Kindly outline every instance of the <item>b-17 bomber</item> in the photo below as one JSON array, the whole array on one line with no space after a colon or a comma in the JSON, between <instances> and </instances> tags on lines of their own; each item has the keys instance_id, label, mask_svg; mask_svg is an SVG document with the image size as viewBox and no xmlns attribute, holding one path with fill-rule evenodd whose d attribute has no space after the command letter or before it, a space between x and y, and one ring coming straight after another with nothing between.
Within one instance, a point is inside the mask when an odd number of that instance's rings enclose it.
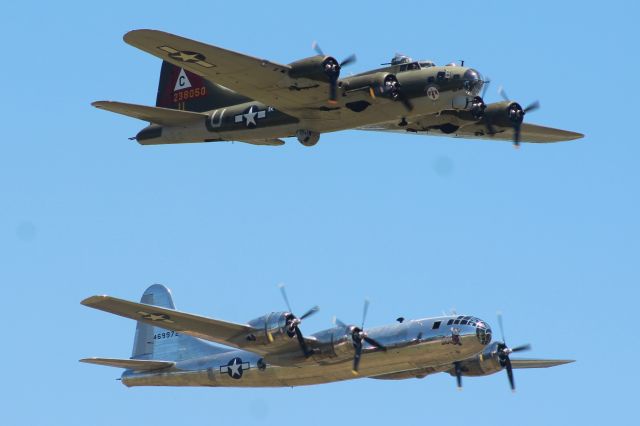
<instances>
[{"instance_id":1,"label":"b-17 bomber","mask_svg":"<svg viewBox=\"0 0 640 426\"><path fill-rule=\"evenodd\" d=\"M537 100L524 107L509 98L504 90L498 90L504 100L487 104L484 100L489 81L477 70L457 63L438 66L431 61L421 60L415 61L406 55L396 54L391 61L376 69L345 77L340 76L342 69L355 61L355 54L340 61L326 54L315 44L316 55L286 64L261 59L156 30L134 30L124 36L125 42L163 60L155 107L110 101L93 102L95 107L130 116L151 123L132 138L145 145L233 141L272 146L284 145L284 138L294 137L305 146L313 146L319 141L321 134L349 129L507 141L518 147L521 142L547 143L582 138L582 134L523 122L526 115L539 107Z\"/></svg>"},{"instance_id":2,"label":"b-17 bomber","mask_svg":"<svg viewBox=\"0 0 640 426\"><path fill-rule=\"evenodd\" d=\"M553 367L574 361L559 359L511 359L511 353L530 350L530 344L508 347L502 330L502 317L497 317L502 339L495 342L492 329L488 323L474 316L456 314L411 320L400 317L393 324L364 329L369 304L366 300L360 324L348 324L336 319L333 327L310 335L303 335L300 326L303 320L319 311L317 306L298 316L293 313L285 291L281 289L288 311L272 312L245 323L235 323L192 314L176 310L170 290L159 284L154 284L145 291L139 303L107 296L93 296L81 301L83 305L135 320L137 324L132 355L129 359L105 358L84 358L83 362L126 369L121 376L122 383L128 386L284 387L318 384L361 378L391 380L422 378L435 373L447 373L455 377L460 389L463 376L485 376L506 370L510 389L515 390L514 369Z\"/></svg>"}]
</instances>

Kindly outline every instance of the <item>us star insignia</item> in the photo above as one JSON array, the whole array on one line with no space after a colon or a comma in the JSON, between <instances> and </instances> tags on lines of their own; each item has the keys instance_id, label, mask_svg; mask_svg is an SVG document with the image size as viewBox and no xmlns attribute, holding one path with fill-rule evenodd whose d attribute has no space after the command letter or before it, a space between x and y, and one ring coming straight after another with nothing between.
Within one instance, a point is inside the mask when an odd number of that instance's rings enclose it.
<instances>
[{"instance_id":1,"label":"us star insignia","mask_svg":"<svg viewBox=\"0 0 640 426\"><path fill-rule=\"evenodd\" d=\"M258 110L256 106L252 105L245 113L236 115L235 114L234 119L235 123L240 123L244 121L246 122L246 126L250 128L256 127L257 125L256 119L261 119L266 117L266 110Z\"/></svg>"},{"instance_id":2,"label":"us star insignia","mask_svg":"<svg viewBox=\"0 0 640 426\"><path fill-rule=\"evenodd\" d=\"M201 66L207 68L211 68L216 66L206 61L206 57L202 54L197 52L187 51L183 51L175 49L169 46L160 46L159 49L167 53L170 58L180 62L193 63Z\"/></svg>"},{"instance_id":3,"label":"us star insignia","mask_svg":"<svg viewBox=\"0 0 640 426\"><path fill-rule=\"evenodd\" d=\"M250 367L250 363L246 362L242 362L242 359L238 357L235 357L226 364L228 365L220 366L220 373L227 373L231 378L236 379L241 379L244 370L248 370Z\"/></svg>"},{"instance_id":4,"label":"us star insignia","mask_svg":"<svg viewBox=\"0 0 640 426\"><path fill-rule=\"evenodd\" d=\"M169 315L164 314L160 313L151 313L143 311L138 311L138 315L139 313L143 319L145 319L156 322L157 321L172 324L170 323L174 323L175 322L171 320Z\"/></svg>"}]
</instances>

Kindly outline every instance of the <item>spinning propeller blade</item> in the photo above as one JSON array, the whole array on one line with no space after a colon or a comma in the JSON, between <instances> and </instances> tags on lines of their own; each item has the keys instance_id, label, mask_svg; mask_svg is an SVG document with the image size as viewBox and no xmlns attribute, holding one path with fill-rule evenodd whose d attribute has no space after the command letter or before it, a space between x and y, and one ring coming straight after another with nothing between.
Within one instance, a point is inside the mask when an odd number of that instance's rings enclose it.
<instances>
[{"instance_id":1,"label":"spinning propeller blade","mask_svg":"<svg viewBox=\"0 0 640 426\"><path fill-rule=\"evenodd\" d=\"M457 385L457 387L460 391L462 388L462 377L461 372L462 374L460 362L454 362L454 368L456 379Z\"/></svg>"},{"instance_id":2,"label":"spinning propeller blade","mask_svg":"<svg viewBox=\"0 0 640 426\"><path fill-rule=\"evenodd\" d=\"M518 102L511 101L503 87L501 85L497 92L505 101L509 102L507 109L507 116L514 130L513 139L514 145L517 149L520 143L521 135L521 126L526 114L540 108L540 104L537 100L528 105L526 108L522 108ZM494 131L488 128L492 125L487 120L487 129L489 130L489 134L494 134Z\"/></svg>"},{"instance_id":3,"label":"spinning propeller blade","mask_svg":"<svg viewBox=\"0 0 640 426\"><path fill-rule=\"evenodd\" d=\"M531 346L528 344L521 345L513 348L509 348L506 343L503 326L502 315L499 311L497 314L498 323L500 330L502 342L498 344L497 350L498 350L497 354L501 365L506 369L511 390L515 393L515 384L512 364L510 360L509 355L514 352L526 351L531 349Z\"/></svg>"},{"instance_id":4,"label":"spinning propeller blade","mask_svg":"<svg viewBox=\"0 0 640 426\"><path fill-rule=\"evenodd\" d=\"M329 97L328 101L331 103L337 103L337 89L341 68L356 62L356 54L351 54L340 62L339 63L332 57L327 57L324 62L325 72L329 80ZM318 55L325 56L325 54L316 41L312 42L312 48Z\"/></svg>"},{"instance_id":5,"label":"spinning propeller blade","mask_svg":"<svg viewBox=\"0 0 640 426\"><path fill-rule=\"evenodd\" d=\"M349 329L351 336L353 346L355 351L353 361L352 373L356 375L358 374L360 361L362 355L363 345L363 341L367 342L370 345L381 350L386 351L387 349L385 346L376 340L368 336L364 330L364 326L370 302L365 300L363 308L361 327L353 326L348 326L336 319L336 323Z\"/></svg>"},{"instance_id":6,"label":"spinning propeller blade","mask_svg":"<svg viewBox=\"0 0 640 426\"><path fill-rule=\"evenodd\" d=\"M295 335L302 351L305 357L309 357L314 352L308 348L304 339L304 337L299 327L303 319L304 319L318 312L320 307L315 306L310 309L301 316L299 318L293 314L285 288L284 284L280 284L279 286L282 296L289 311L286 320L286 328L291 333L290 336Z\"/></svg>"}]
</instances>

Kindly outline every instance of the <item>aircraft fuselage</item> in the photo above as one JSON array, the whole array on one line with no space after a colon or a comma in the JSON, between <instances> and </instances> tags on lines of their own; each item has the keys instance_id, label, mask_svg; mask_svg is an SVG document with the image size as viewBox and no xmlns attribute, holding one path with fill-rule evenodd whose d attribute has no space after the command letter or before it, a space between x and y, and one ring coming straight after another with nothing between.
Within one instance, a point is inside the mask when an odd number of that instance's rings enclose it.
<instances>
[{"instance_id":1,"label":"aircraft fuselage","mask_svg":"<svg viewBox=\"0 0 640 426\"><path fill-rule=\"evenodd\" d=\"M124 371L121 381L127 386L202 386L225 387L270 387L310 385L357 378L381 376L416 370L416 376L449 370L453 362L465 360L481 353L489 343L491 330L488 338L480 335L476 325L452 324L460 315L414 320L367 330L367 334L386 346L387 352L365 345L359 371L356 376L352 370L353 346L344 327L336 327L308 336L317 342L313 359L316 363L305 363L303 358L292 364L284 361L279 365L270 363L259 355L248 351L238 350L177 362L175 366L169 369L147 372ZM433 329L438 321L438 327Z\"/></svg>"}]
</instances>

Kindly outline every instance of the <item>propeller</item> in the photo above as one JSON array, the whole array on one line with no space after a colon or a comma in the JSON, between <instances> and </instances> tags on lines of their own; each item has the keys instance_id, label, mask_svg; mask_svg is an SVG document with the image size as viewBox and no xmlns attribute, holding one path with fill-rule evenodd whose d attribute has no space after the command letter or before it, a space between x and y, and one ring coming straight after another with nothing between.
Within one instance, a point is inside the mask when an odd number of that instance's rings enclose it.
<instances>
[{"instance_id":1,"label":"propeller","mask_svg":"<svg viewBox=\"0 0 640 426\"><path fill-rule=\"evenodd\" d=\"M294 314L288 299L284 284L280 284L279 286L281 293L289 311L286 317L286 326L287 332L290 337L296 336L302 351L305 357L309 357L314 352L308 348L305 341L299 326L305 318L309 317L319 311L319 306L314 306L299 317Z\"/></svg>"},{"instance_id":2,"label":"propeller","mask_svg":"<svg viewBox=\"0 0 640 426\"><path fill-rule=\"evenodd\" d=\"M487 76L483 83L483 85L481 97L484 99L485 96L491 81L490 77Z\"/></svg>"},{"instance_id":3,"label":"propeller","mask_svg":"<svg viewBox=\"0 0 640 426\"><path fill-rule=\"evenodd\" d=\"M359 327L353 325L349 326L338 319L334 317L334 322L341 327L347 328L351 334L352 343L355 350L352 372L354 375L358 375L359 366L363 348L363 341L376 348L386 351L387 349L383 344L368 336L364 330L364 326L370 302L369 300L365 300L363 310L361 326Z\"/></svg>"},{"instance_id":4,"label":"propeller","mask_svg":"<svg viewBox=\"0 0 640 426\"><path fill-rule=\"evenodd\" d=\"M504 334L502 316L499 312L497 316L499 326L501 334L502 342L497 344L497 355L501 365L506 369L510 386L512 391L515 392L515 385L512 365L509 356L511 353L530 350L532 345L526 344L511 348L507 346Z\"/></svg>"},{"instance_id":5,"label":"propeller","mask_svg":"<svg viewBox=\"0 0 640 426\"><path fill-rule=\"evenodd\" d=\"M454 362L454 370L456 378L457 384L457 388L462 391L462 371L461 367L460 362Z\"/></svg>"},{"instance_id":6,"label":"propeller","mask_svg":"<svg viewBox=\"0 0 640 426\"><path fill-rule=\"evenodd\" d=\"M337 89L340 72L342 68L355 62L357 58L355 54L351 54L340 62L338 63L336 59L330 56L327 56L323 63L324 70L329 79L330 88L329 93L329 103L337 103ZM325 56L325 54L316 41L312 42L312 48L318 55Z\"/></svg>"},{"instance_id":7,"label":"propeller","mask_svg":"<svg viewBox=\"0 0 640 426\"><path fill-rule=\"evenodd\" d=\"M501 86L498 91L499 95L510 104L507 108L507 114L508 118L511 123L514 130L514 134L513 141L516 148L520 146L521 126L526 113L534 111L540 107L540 103L536 100L523 109L519 103L510 100L503 87ZM489 131L490 122L488 123L487 127ZM490 134L495 133L490 130Z\"/></svg>"}]
</instances>

